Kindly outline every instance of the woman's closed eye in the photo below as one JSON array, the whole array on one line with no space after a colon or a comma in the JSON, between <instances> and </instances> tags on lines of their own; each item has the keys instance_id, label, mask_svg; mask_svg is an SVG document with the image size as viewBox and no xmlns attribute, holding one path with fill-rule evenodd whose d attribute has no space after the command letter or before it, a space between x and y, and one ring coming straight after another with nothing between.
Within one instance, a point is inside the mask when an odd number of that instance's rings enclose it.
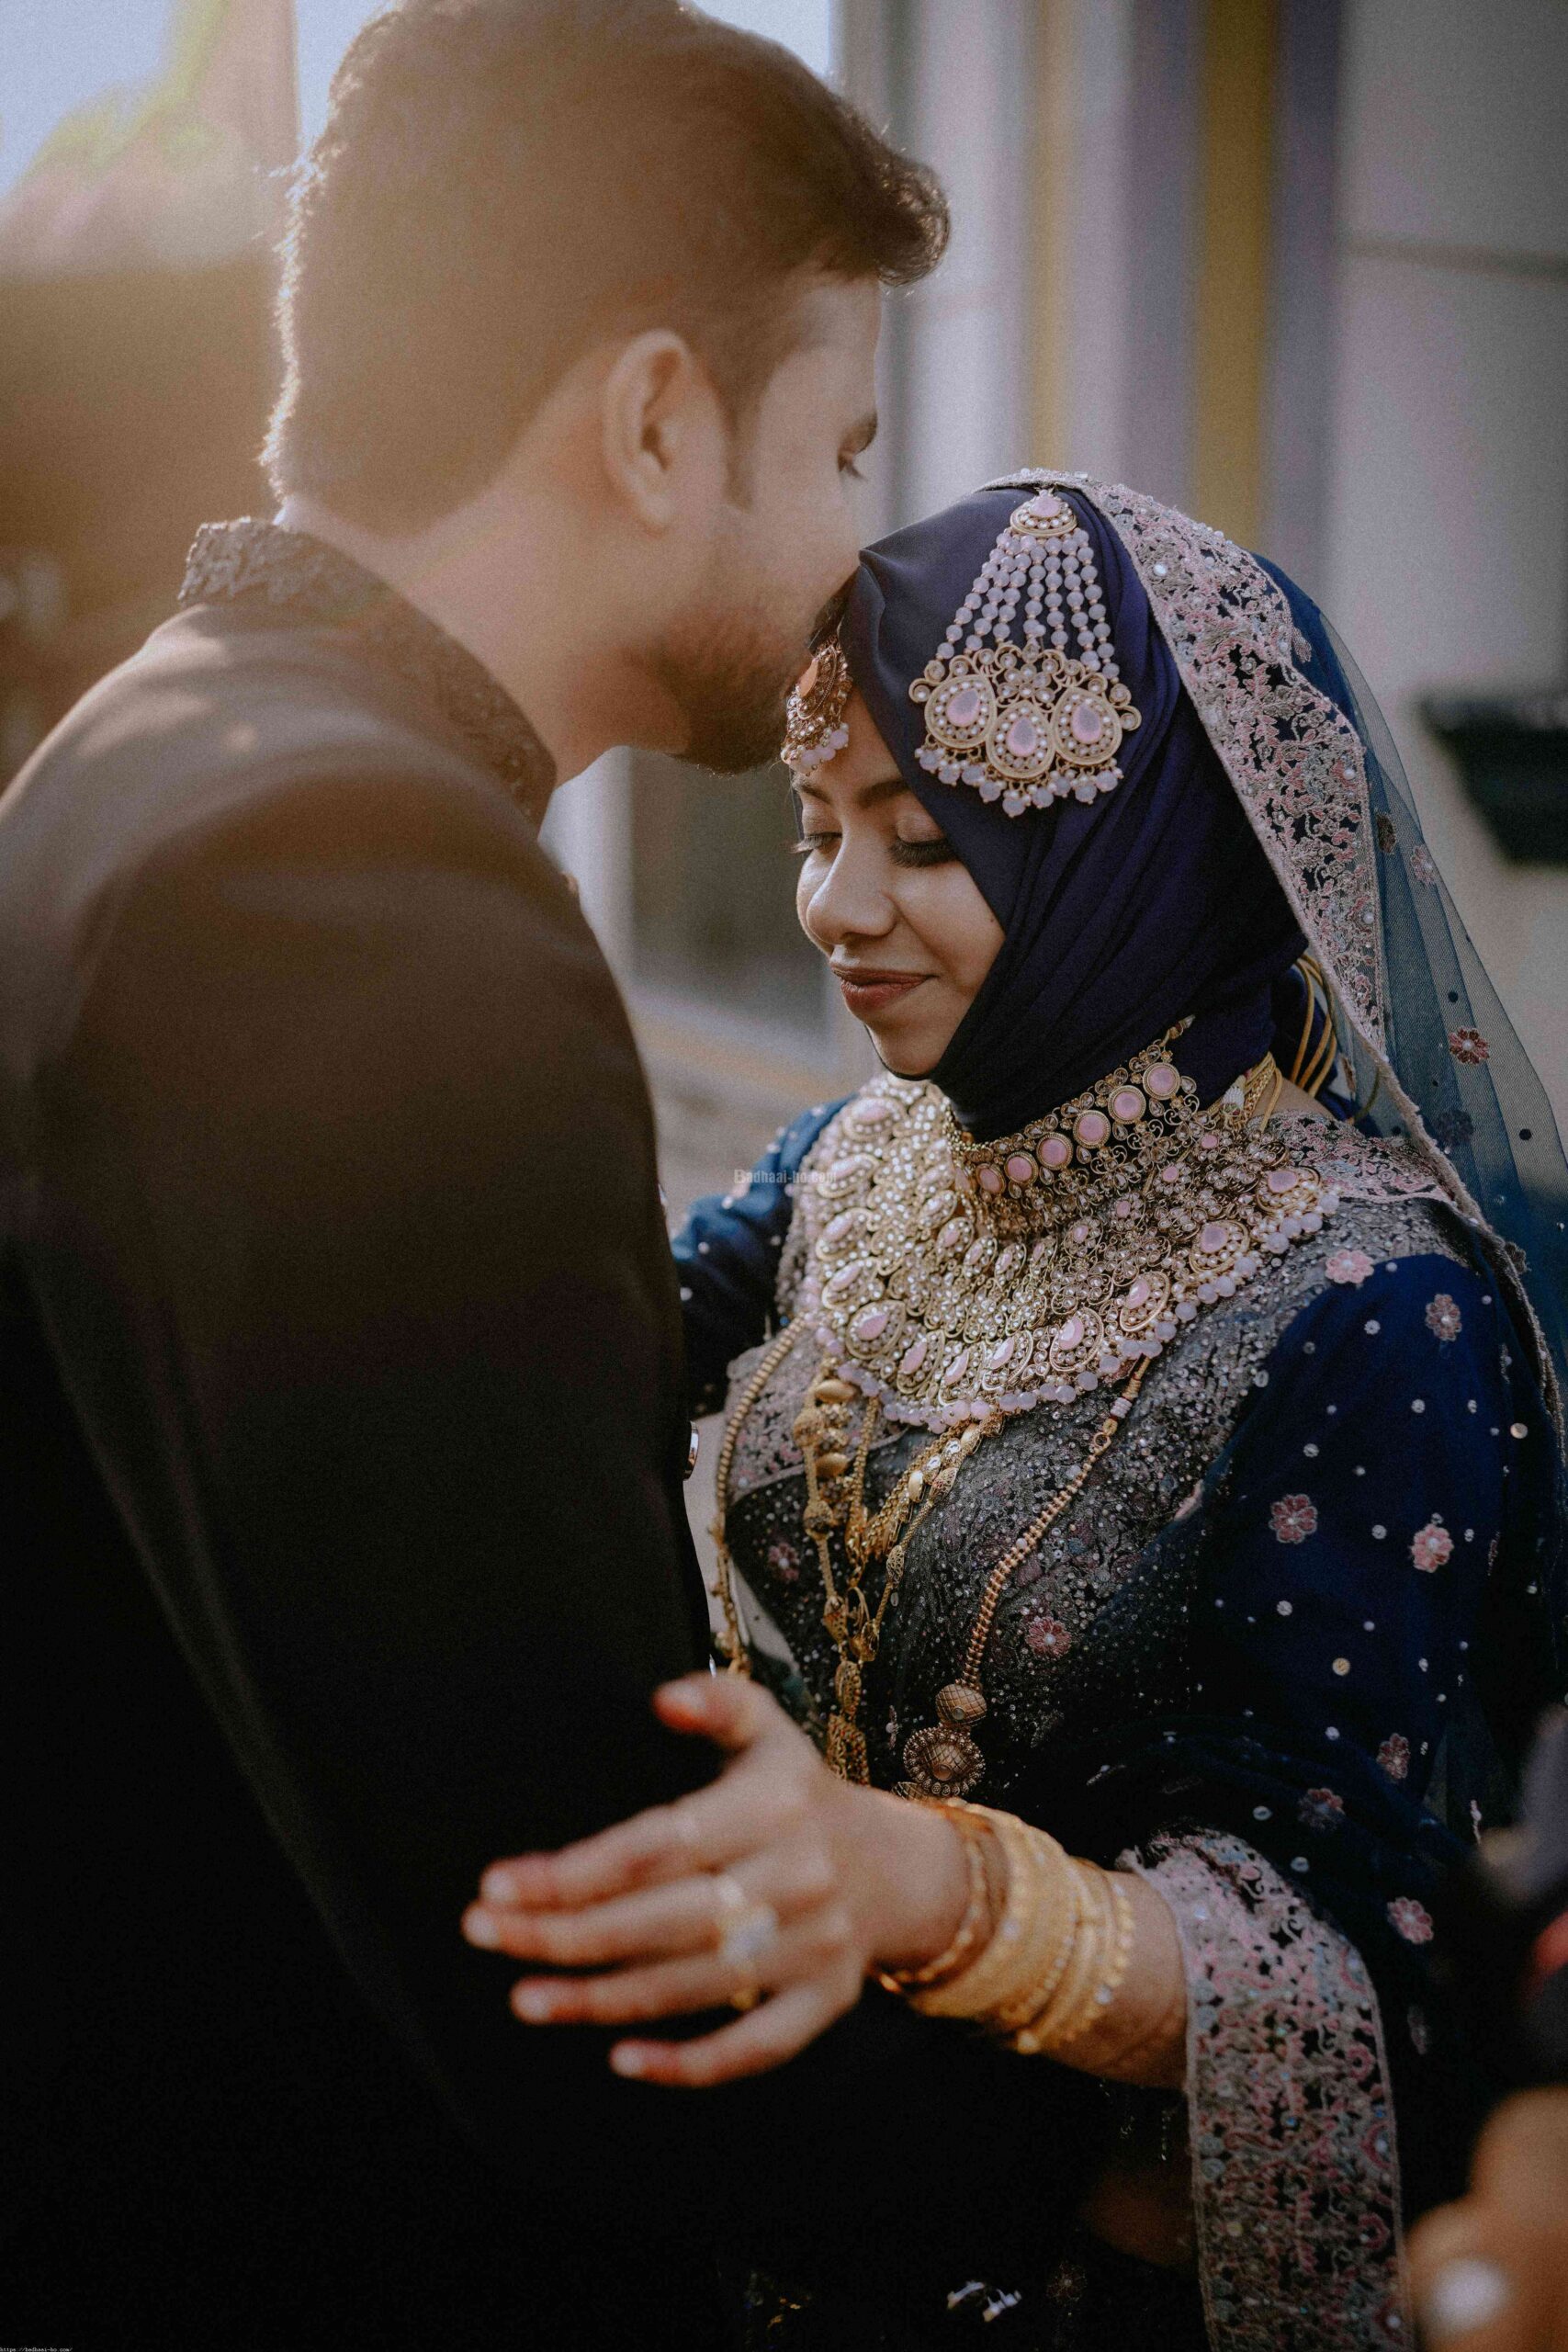
<instances>
[{"instance_id":1,"label":"woman's closed eye","mask_svg":"<svg viewBox=\"0 0 1568 2352\"><path fill-rule=\"evenodd\" d=\"M889 845L889 854L894 863L906 867L920 868L950 862L955 854L946 836L938 835L928 839L906 840L897 836ZM831 855L840 838L840 834L810 831L802 834L791 846L793 855L804 857L818 853Z\"/></svg>"},{"instance_id":2,"label":"woman's closed eye","mask_svg":"<svg viewBox=\"0 0 1568 2352\"><path fill-rule=\"evenodd\" d=\"M912 840L897 837L891 846L891 854L896 864L919 868L953 861L955 854L951 843L945 836L939 833L935 836Z\"/></svg>"}]
</instances>

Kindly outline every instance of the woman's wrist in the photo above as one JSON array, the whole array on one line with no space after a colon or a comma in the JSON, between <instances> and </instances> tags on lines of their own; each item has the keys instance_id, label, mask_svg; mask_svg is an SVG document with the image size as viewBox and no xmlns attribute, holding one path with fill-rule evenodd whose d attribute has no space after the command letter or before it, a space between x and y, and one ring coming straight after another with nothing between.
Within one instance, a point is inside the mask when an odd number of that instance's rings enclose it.
<instances>
[{"instance_id":1,"label":"woman's wrist","mask_svg":"<svg viewBox=\"0 0 1568 2352\"><path fill-rule=\"evenodd\" d=\"M909 1804L887 1792L844 1786L846 1863L852 1876L874 1968L889 1973L920 1970L945 1952L957 1934L969 1902L970 1881L964 1839L952 1822L929 1807Z\"/></svg>"}]
</instances>

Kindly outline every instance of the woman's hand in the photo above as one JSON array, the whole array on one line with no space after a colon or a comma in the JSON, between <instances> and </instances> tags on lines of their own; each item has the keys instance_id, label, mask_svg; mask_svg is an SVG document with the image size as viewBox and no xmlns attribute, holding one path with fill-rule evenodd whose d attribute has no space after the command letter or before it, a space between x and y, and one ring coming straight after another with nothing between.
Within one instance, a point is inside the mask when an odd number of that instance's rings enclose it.
<instances>
[{"instance_id":1,"label":"woman's hand","mask_svg":"<svg viewBox=\"0 0 1568 2352\"><path fill-rule=\"evenodd\" d=\"M935 1811L838 1780L767 1690L745 1680L700 1674L661 1688L655 1709L670 1727L709 1736L734 1757L711 1786L553 1854L525 1856L491 1865L462 1925L470 1943L558 1969L604 1973L525 1976L512 1990L513 2010L527 2023L628 2024L701 2011L767 1995L732 2024L684 2043L636 2039L617 2042L609 2061L618 2073L671 2085L706 2086L766 2070L789 2059L856 2002L868 1970L923 1965L952 1939L965 1904L967 1874L959 1834Z\"/></svg>"}]
</instances>

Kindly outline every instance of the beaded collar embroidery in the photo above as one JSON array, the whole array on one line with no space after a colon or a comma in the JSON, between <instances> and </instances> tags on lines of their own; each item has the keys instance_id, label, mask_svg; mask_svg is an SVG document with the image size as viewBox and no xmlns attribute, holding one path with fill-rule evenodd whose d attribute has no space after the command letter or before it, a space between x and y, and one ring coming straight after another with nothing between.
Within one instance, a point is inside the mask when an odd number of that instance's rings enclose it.
<instances>
[{"instance_id":1,"label":"beaded collar embroidery","mask_svg":"<svg viewBox=\"0 0 1568 2352\"><path fill-rule=\"evenodd\" d=\"M956 1129L944 1097L930 1084L885 1076L871 1081L824 1131L804 1188L807 1251L799 1315L846 1379L882 1399L886 1418L938 1430L999 1412L1010 1416L1121 1381L1141 1358L1153 1358L1206 1307L1232 1295L1299 1237L1317 1231L1338 1206L1338 1190L1273 1132L1251 1129L1259 1090L1244 1079L1206 1112L1167 1057L1176 1030L1089 1092L1004 1140L980 1146Z\"/></svg>"},{"instance_id":2,"label":"beaded collar embroidery","mask_svg":"<svg viewBox=\"0 0 1568 2352\"><path fill-rule=\"evenodd\" d=\"M517 801L536 822L541 821L556 780L555 763L522 711L479 661L377 576L321 541L258 518L202 526L192 547L178 600L182 607L243 599L265 602L301 619L343 629L366 651L424 691L477 756L503 778Z\"/></svg>"}]
</instances>

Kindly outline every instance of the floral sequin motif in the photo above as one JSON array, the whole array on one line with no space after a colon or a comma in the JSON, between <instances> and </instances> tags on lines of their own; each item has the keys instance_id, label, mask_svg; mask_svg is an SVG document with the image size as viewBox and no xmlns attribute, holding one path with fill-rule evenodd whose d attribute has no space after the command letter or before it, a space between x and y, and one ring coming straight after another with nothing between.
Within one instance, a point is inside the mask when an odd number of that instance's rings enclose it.
<instances>
[{"instance_id":1,"label":"floral sequin motif","mask_svg":"<svg viewBox=\"0 0 1568 2352\"><path fill-rule=\"evenodd\" d=\"M1449 1035L1449 1049L1452 1057L1461 1064L1478 1066L1486 1062L1490 1056L1490 1046L1483 1035L1472 1025L1456 1027Z\"/></svg>"},{"instance_id":2,"label":"floral sequin motif","mask_svg":"<svg viewBox=\"0 0 1568 2352\"><path fill-rule=\"evenodd\" d=\"M1392 1734L1383 1740L1377 1752L1377 1762L1387 1777L1396 1782L1403 1782L1408 1776L1411 1752L1408 1740L1403 1735Z\"/></svg>"},{"instance_id":3,"label":"floral sequin motif","mask_svg":"<svg viewBox=\"0 0 1568 2352\"><path fill-rule=\"evenodd\" d=\"M1448 1293L1438 1293L1426 1307L1424 1318L1427 1329L1441 1343L1450 1342L1459 1337L1463 1328L1463 1318L1456 1301Z\"/></svg>"},{"instance_id":4,"label":"floral sequin motif","mask_svg":"<svg viewBox=\"0 0 1568 2352\"><path fill-rule=\"evenodd\" d=\"M1438 869L1425 843L1416 843L1408 854L1409 868L1417 881L1425 887L1436 887L1439 880Z\"/></svg>"},{"instance_id":5,"label":"floral sequin motif","mask_svg":"<svg viewBox=\"0 0 1568 2352\"><path fill-rule=\"evenodd\" d=\"M1055 1659L1063 1657L1071 1646L1071 1635L1066 1626L1050 1614L1032 1618L1026 1628L1024 1637L1027 1645L1036 1656Z\"/></svg>"},{"instance_id":6,"label":"floral sequin motif","mask_svg":"<svg viewBox=\"0 0 1568 2352\"><path fill-rule=\"evenodd\" d=\"M1423 1905L1412 1897L1399 1897L1387 1905L1387 1916L1398 1934L1406 1941L1414 1945L1425 1944L1432 1939L1434 1926L1431 1917Z\"/></svg>"},{"instance_id":7,"label":"floral sequin motif","mask_svg":"<svg viewBox=\"0 0 1568 2352\"><path fill-rule=\"evenodd\" d=\"M1325 1272L1329 1280L1338 1284L1359 1287L1374 1272L1372 1260L1361 1250L1347 1249L1336 1252L1326 1261Z\"/></svg>"},{"instance_id":8,"label":"floral sequin motif","mask_svg":"<svg viewBox=\"0 0 1568 2352\"><path fill-rule=\"evenodd\" d=\"M1425 1572L1434 1572L1450 1557L1454 1547L1452 1535L1435 1518L1416 1532L1410 1544L1411 1556L1416 1568Z\"/></svg>"},{"instance_id":9,"label":"floral sequin motif","mask_svg":"<svg viewBox=\"0 0 1568 2352\"><path fill-rule=\"evenodd\" d=\"M1316 1508L1305 1494L1286 1496L1275 1500L1270 1510L1270 1522L1275 1538L1281 1544L1298 1544L1316 1532L1318 1521Z\"/></svg>"},{"instance_id":10,"label":"floral sequin motif","mask_svg":"<svg viewBox=\"0 0 1568 2352\"><path fill-rule=\"evenodd\" d=\"M797 1582L800 1573L799 1555L795 1547L783 1539L773 1542L767 1548L766 1556L769 1566L778 1577L789 1583Z\"/></svg>"},{"instance_id":11,"label":"floral sequin motif","mask_svg":"<svg viewBox=\"0 0 1568 2352\"><path fill-rule=\"evenodd\" d=\"M1388 2064L1376 1995L1359 1956L1267 1861L1235 1838L1208 1835L1156 1842L1149 1874L1171 1904L1187 1956L1192 2058L1188 2092L1194 2202L1211 2342L1218 2352L1325 2352L1333 2346L1414 2342L1400 2272L1398 2190L1392 2133Z\"/></svg>"},{"instance_id":12,"label":"floral sequin motif","mask_svg":"<svg viewBox=\"0 0 1568 2352\"><path fill-rule=\"evenodd\" d=\"M1343 1818L1345 1811L1344 1801L1336 1792L1326 1788L1314 1788L1304 1792L1298 1806L1298 1817L1303 1826L1315 1831L1327 1832L1337 1826Z\"/></svg>"}]
</instances>

